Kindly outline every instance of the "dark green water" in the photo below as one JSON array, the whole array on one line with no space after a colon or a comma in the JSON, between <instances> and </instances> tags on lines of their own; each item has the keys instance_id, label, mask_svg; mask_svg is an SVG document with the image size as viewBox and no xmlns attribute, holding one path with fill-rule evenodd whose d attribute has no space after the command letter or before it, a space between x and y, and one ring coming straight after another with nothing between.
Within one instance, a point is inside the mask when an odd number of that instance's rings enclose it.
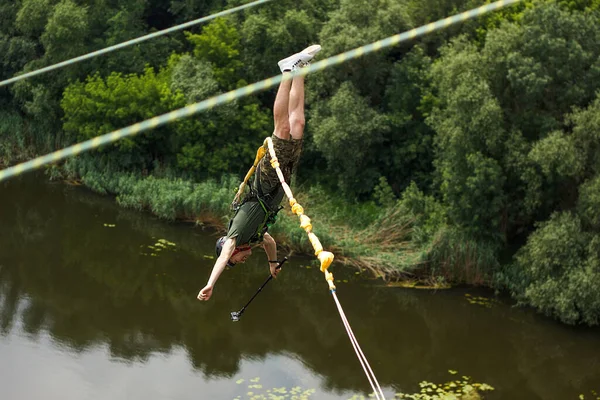
<instances>
[{"instance_id":1,"label":"dark green water","mask_svg":"<svg viewBox=\"0 0 600 400\"><path fill-rule=\"evenodd\" d=\"M46 183L43 177L30 175L0 184L0 399L229 399L272 398L274 388L286 387L289 399L295 386L310 399L346 399L368 393L369 384L352 349L322 274L314 267L306 269L312 259L292 256L278 280L270 283L247 310L239 323L231 322L229 312L239 310L269 274L263 253L258 250L246 264L224 272L209 303L200 303L194 298L210 274L215 233L189 224L162 222L147 214L121 209L110 198L98 196L82 188ZM334 264L331 269L338 281L338 296L357 337L388 399L398 392L416 393L422 380L442 383L463 375L496 388L485 397L491 399L577 399L583 393L588 400L593 390L600 391L600 330L565 327L530 311L495 302L490 308L468 302L466 295L492 297L492 293L462 289L433 292L383 287L381 282ZM151 246L162 238L176 244L151 256Z\"/></svg>"}]
</instances>

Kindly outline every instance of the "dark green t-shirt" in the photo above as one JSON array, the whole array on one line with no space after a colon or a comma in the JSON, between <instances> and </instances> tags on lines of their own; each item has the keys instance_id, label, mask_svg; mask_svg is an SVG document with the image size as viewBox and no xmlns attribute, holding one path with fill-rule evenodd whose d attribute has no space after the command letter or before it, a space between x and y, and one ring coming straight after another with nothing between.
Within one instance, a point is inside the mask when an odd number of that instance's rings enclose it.
<instances>
[{"instance_id":1,"label":"dark green t-shirt","mask_svg":"<svg viewBox=\"0 0 600 400\"><path fill-rule=\"evenodd\" d=\"M258 230L265 222L266 212L257 200L250 200L242 204L231 221L228 229L227 238L236 238L236 246L248 244ZM284 195L283 190L280 185L273 193L272 196L267 196L265 205L273 211L276 211Z\"/></svg>"},{"instance_id":2,"label":"dark green t-shirt","mask_svg":"<svg viewBox=\"0 0 600 400\"><path fill-rule=\"evenodd\" d=\"M259 227L263 225L265 218L265 210L255 198L244 203L230 222L227 238L236 238L236 246L248 244L258 231ZM261 192L267 207L272 211L276 212L285 194L275 170L270 166L270 153L267 153L264 158L260 161L252 183L252 187L255 193ZM272 138L275 151L278 157L285 181L289 183L294 166L298 160L302 146L302 140L283 140L273 135ZM261 191L258 190L257 183L257 179L260 181Z\"/></svg>"},{"instance_id":3,"label":"dark green t-shirt","mask_svg":"<svg viewBox=\"0 0 600 400\"><path fill-rule=\"evenodd\" d=\"M230 223L227 235L227 238L236 238L236 246L248 244L250 240L256 234L259 227L264 221L266 213L258 201L249 201L241 205L241 206Z\"/></svg>"}]
</instances>

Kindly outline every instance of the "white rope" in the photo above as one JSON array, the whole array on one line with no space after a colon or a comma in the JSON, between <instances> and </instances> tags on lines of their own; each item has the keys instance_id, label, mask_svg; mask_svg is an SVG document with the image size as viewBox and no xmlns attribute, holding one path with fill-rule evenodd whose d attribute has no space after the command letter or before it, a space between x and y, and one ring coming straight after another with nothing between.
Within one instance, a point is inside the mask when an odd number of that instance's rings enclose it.
<instances>
[{"instance_id":1,"label":"white rope","mask_svg":"<svg viewBox=\"0 0 600 400\"><path fill-rule=\"evenodd\" d=\"M376 399L380 400L385 400L385 397L373 371L356 338L353 332L337 297L335 291L331 291L335 302L351 342L354 349L372 388Z\"/></svg>"},{"instance_id":2,"label":"white rope","mask_svg":"<svg viewBox=\"0 0 600 400\"><path fill-rule=\"evenodd\" d=\"M272 0L256 0L256 1L226 10L204 17L169 28L140 37L108 47L67 60L36 70L20 75L14 77L0 82L0 87L31 77L38 75L70 65L126 47L157 37L197 25L204 22L220 17L267 2Z\"/></svg>"}]
</instances>

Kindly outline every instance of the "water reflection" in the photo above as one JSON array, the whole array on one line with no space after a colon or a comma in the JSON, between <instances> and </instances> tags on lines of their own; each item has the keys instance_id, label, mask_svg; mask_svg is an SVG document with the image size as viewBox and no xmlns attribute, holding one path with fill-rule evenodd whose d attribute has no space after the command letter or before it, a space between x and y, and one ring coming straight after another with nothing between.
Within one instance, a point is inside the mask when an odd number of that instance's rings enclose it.
<instances>
[{"instance_id":1,"label":"water reflection","mask_svg":"<svg viewBox=\"0 0 600 400\"><path fill-rule=\"evenodd\" d=\"M322 396L347 398L346 394L368 390L369 386L348 340L324 280L316 268L305 268L312 260L293 257L283 274L258 296L239 323L230 322L229 313L243 306L269 273L262 254L255 256L245 265L225 272L210 303L195 301L197 290L203 285L212 266L214 233L186 224L167 224L146 214L118 208L111 199L95 195L79 188L47 183L32 175L0 185L0 330L0 359L5 359L12 350L9 342L36 343L47 353L48 369L60 358L96 356L88 362L108 374L115 361L152 370L160 360L186 362L188 375L203 374L203 391L224 391L223 384L232 386L246 364L263 371L264 375L281 377L272 386L287 384L285 380L302 379L321 386ZM432 293L379 287L377 282L334 266L335 277L349 282L339 284L338 296L380 383L392 390L418 392L418 381L448 381L448 369L457 370L497 389L489 398L532 399L561 399L600 389L600 332L564 327L526 311L497 304L490 309L469 303L464 295L468 290ZM163 238L176 244L175 249L148 256L147 248ZM292 377L285 371L291 364L296 372ZM150 372L139 383L153 381ZM60 357L51 350L61 348ZM113 398L129 398L125 393Z\"/></svg>"}]
</instances>

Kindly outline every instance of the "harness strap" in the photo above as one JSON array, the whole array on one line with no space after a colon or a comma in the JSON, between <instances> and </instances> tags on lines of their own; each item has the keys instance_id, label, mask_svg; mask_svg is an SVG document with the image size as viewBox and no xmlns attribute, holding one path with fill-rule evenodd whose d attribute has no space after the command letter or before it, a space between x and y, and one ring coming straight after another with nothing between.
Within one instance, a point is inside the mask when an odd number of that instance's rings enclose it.
<instances>
[{"instance_id":1,"label":"harness strap","mask_svg":"<svg viewBox=\"0 0 600 400\"><path fill-rule=\"evenodd\" d=\"M249 243L260 242L270 226L275 223L277 214L284 207L280 206L275 210L272 209L265 200L265 197L272 197L272 193L278 189L276 187L272 192L265 195L260 184L260 164L258 164L256 168L256 172L254 176L255 181L255 185L249 185L249 192L238 208L246 202L256 200L261 206L265 213L265 217L257 229L256 233L251 238ZM254 186L256 186L256 191L254 187Z\"/></svg>"}]
</instances>

